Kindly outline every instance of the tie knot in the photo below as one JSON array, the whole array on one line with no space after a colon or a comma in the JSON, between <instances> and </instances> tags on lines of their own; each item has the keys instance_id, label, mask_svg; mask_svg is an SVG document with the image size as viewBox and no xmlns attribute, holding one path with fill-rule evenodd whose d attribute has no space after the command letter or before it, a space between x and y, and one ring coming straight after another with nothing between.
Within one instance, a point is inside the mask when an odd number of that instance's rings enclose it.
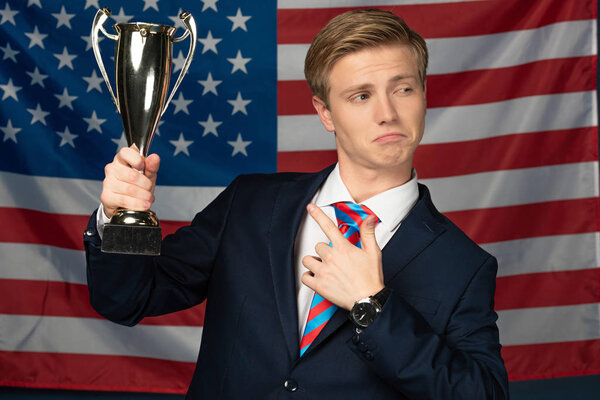
<instances>
[{"instance_id":1,"label":"tie knot","mask_svg":"<svg viewBox=\"0 0 600 400\"><path fill-rule=\"evenodd\" d=\"M340 228L345 225L358 231L363 221L370 215L375 215L367 206L350 202L338 202L332 204L334 208L337 221ZM376 222L380 222L378 218Z\"/></svg>"}]
</instances>

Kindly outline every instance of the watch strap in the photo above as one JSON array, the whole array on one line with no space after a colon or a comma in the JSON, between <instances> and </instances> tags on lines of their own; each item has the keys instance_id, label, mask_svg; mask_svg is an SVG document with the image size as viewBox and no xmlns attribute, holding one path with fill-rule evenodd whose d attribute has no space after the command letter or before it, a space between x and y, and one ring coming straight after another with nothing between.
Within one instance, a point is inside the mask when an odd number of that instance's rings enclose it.
<instances>
[{"instance_id":1,"label":"watch strap","mask_svg":"<svg viewBox=\"0 0 600 400\"><path fill-rule=\"evenodd\" d=\"M391 293L391 289L387 287L384 287L383 289L371 297L374 300L381 306L379 307L383 307L388 298Z\"/></svg>"}]
</instances>

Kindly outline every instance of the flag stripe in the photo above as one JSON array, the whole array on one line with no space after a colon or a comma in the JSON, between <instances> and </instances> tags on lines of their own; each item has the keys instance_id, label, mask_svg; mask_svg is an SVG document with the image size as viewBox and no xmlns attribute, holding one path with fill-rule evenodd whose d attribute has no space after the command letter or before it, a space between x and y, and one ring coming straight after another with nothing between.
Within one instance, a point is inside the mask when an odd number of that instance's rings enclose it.
<instances>
[{"instance_id":1,"label":"flag stripe","mask_svg":"<svg viewBox=\"0 0 600 400\"><path fill-rule=\"evenodd\" d=\"M3 339L0 350L7 351L33 351L59 353L84 354L119 355L156 358L175 361L194 362L197 356L203 327L183 326L140 325L132 327L117 325L107 320L95 318L75 318L71 317L18 315L0 314L0 329ZM157 346L157 340L168 342L170 346Z\"/></svg>"},{"instance_id":2,"label":"flag stripe","mask_svg":"<svg viewBox=\"0 0 600 400\"><path fill-rule=\"evenodd\" d=\"M0 385L35 388L49 388L79 390L91 390L153 392L182 394L186 392L194 370L195 362L181 362L143 357L134 357L118 355L73 354L44 352L28 352L0 351L0 365L8 365L12 367L3 369L3 373L0 379Z\"/></svg>"},{"instance_id":3,"label":"flag stripe","mask_svg":"<svg viewBox=\"0 0 600 400\"><path fill-rule=\"evenodd\" d=\"M561 94L533 96L486 104L427 110L426 128L422 144L458 142L525 133L545 132L597 126L595 91ZM334 135L324 129L316 115L302 115L300 116L282 116L278 118L278 151L327 150L335 149Z\"/></svg>"},{"instance_id":4,"label":"flag stripe","mask_svg":"<svg viewBox=\"0 0 600 400\"><path fill-rule=\"evenodd\" d=\"M502 353L509 375L509 380L528 380L574 376L586 374L600 374L600 340L588 340L584 341L569 341L557 343L550 343L514 346L503 346Z\"/></svg>"},{"instance_id":5,"label":"flag stripe","mask_svg":"<svg viewBox=\"0 0 600 400\"><path fill-rule=\"evenodd\" d=\"M592 72L596 70L596 56L579 57L544 60L512 67L462 72L450 74L434 75L427 75L427 105L429 109L434 108L497 102L527 96L595 90L595 76ZM278 86L278 115L294 115L317 114L311 102L312 94L306 81L279 81ZM520 85L507 85L506 82L516 82ZM582 74L574 74L570 71L582 71ZM469 86L469 90L463 89Z\"/></svg>"},{"instance_id":6,"label":"flag stripe","mask_svg":"<svg viewBox=\"0 0 600 400\"><path fill-rule=\"evenodd\" d=\"M500 341L503 346L582 340L600 339L600 332L598 328L600 321L599 306L597 302L588 304L547 307L526 308L515 310L506 310L498 311L498 326L500 334Z\"/></svg>"},{"instance_id":7,"label":"flag stripe","mask_svg":"<svg viewBox=\"0 0 600 400\"><path fill-rule=\"evenodd\" d=\"M497 276L502 277L523 274L532 274L536 273L597 268L596 252L589 249L600 251L597 232L581 234L548 236L483 244L482 247L497 258L499 267Z\"/></svg>"},{"instance_id":8,"label":"flag stripe","mask_svg":"<svg viewBox=\"0 0 600 400\"><path fill-rule=\"evenodd\" d=\"M562 22L531 30L524 30L487 35L455 38L428 39L427 43L430 56L428 68L428 74L434 75L488 69L504 68L549 59L579 57L593 55L597 52L593 42L588 39L595 36L595 19L579 21ZM304 80L304 60L310 44L279 44L277 47L278 69L278 81Z\"/></svg>"},{"instance_id":9,"label":"flag stripe","mask_svg":"<svg viewBox=\"0 0 600 400\"><path fill-rule=\"evenodd\" d=\"M33 315L63 317L102 318L90 305L87 285L72 283L35 280L0 279L0 292L5 296L5 300L0 304L0 314L23 315ZM175 326L203 326L205 310L205 302L198 306L187 310L156 317L146 317L139 324L150 325ZM23 293L28 293L28 296L19 296Z\"/></svg>"},{"instance_id":10,"label":"flag stripe","mask_svg":"<svg viewBox=\"0 0 600 400\"><path fill-rule=\"evenodd\" d=\"M575 271L561 271L531 274L524 274L498 278L496 284L495 309L499 310L516 309L534 307L542 307L592 303L600 301L600 268Z\"/></svg>"},{"instance_id":11,"label":"flag stripe","mask_svg":"<svg viewBox=\"0 0 600 400\"><path fill-rule=\"evenodd\" d=\"M446 216L459 226L465 233L478 243L484 243L552 235L558 235L593 232L599 230L598 221L598 197L584 199L564 200L515 206L447 212ZM488 229L491 225L495 229Z\"/></svg>"},{"instance_id":12,"label":"flag stripe","mask_svg":"<svg viewBox=\"0 0 600 400\"><path fill-rule=\"evenodd\" d=\"M489 1L461 3L404 5L389 6L377 1L373 4L365 2L361 4L367 8L375 6L383 10L388 10L403 18L412 28L426 38L456 37L478 35L493 34L509 31L537 28L557 22L595 18L595 12L584 2L564 2L564 0L547 0L543 2L524 2L520 0L501 0L502 5L497 1ZM310 43L312 39L326 24L333 17L351 9L338 1L330 6L344 5L344 8L302 9L308 5L297 5L298 9L278 9L277 20L278 43ZM489 15L498 14L500 4L502 12L499 18L489 18ZM450 14L452 18L452 24L446 22ZM483 19L487 23L480 23Z\"/></svg>"}]
</instances>

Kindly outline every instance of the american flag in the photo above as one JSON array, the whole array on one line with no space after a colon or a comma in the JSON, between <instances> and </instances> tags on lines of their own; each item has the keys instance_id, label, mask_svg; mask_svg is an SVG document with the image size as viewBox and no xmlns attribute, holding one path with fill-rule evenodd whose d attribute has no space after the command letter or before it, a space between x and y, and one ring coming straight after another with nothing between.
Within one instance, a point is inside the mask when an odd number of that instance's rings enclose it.
<instances>
[{"instance_id":1,"label":"american flag","mask_svg":"<svg viewBox=\"0 0 600 400\"><path fill-rule=\"evenodd\" d=\"M93 209L98 205L104 166L125 143L121 122L96 65L90 43L91 24L98 7L108 6L113 12L107 31L114 22L143 21L178 26L177 37L183 33L177 17L182 8L192 13L198 25L197 52L189 72L163 118L150 150L162 156L154 207L166 234L187 222L241 172L314 171L336 161L334 138L323 129L311 106L309 89L303 78L303 60L312 37L332 17L351 8L373 6L395 12L426 38L430 51L426 132L415 161L420 181L428 185L438 208L499 260L496 301L504 358L512 381L600 373L600 236L596 78L597 48L597 5L595 0L500 0L496 1L384 0L175 1L159 0L116 1L0 0L0 385L32 387L184 393L190 380L202 335L203 306L163 317L147 318L134 328L121 327L99 317L89 305L81 234ZM183 65L188 46L185 42L173 45L174 79ZM111 78L115 42L106 38L100 44Z\"/></svg>"}]
</instances>

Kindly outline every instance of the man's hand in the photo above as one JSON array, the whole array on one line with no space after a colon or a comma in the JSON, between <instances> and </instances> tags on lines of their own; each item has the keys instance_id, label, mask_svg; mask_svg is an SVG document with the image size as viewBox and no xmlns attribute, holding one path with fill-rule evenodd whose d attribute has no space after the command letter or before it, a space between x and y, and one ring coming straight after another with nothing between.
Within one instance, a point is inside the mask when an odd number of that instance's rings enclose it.
<instances>
[{"instance_id":1,"label":"man's hand","mask_svg":"<svg viewBox=\"0 0 600 400\"><path fill-rule=\"evenodd\" d=\"M358 248L346 239L332 220L319 208L313 204L309 204L307 210L331 242L332 246L322 242L318 243L315 248L319 257L306 256L301 260L305 267L309 269L302 277L302 282L325 298L338 306L347 310L351 309L356 301L375 294L384 288L381 251L376 241L374 232L376 217L370 216L364 220L360 227L360 233L362 249Z\"/></svg>"},{"instance_id":2,"label":"man's hand","mask_svg":"<svg viewBox=\"0 0 600 400\"><path fill-rule=\"evenodd\" d=\"M122 148L115 156L112 162L106 165L101 200L106 216L110 218L119 207L131 210L145 211L150 209L155 199L153 192L155 187L156 176L160 163L159 155L153 154L144 159L134 144L129 148Z\"/></svg>"}]
</instances>

